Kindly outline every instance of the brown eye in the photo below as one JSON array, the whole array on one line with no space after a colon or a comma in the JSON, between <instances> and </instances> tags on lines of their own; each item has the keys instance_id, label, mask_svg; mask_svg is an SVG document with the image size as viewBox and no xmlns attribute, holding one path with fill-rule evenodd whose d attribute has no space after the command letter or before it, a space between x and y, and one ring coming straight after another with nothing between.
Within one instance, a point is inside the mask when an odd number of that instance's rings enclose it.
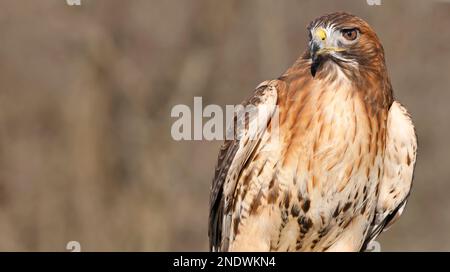
<instances>
[{"instance_id":1,"label":"brown eye","mask_svg":"<svg viewBox=\"0 0 450 272\"><path fill-rule=\"evenodd\" d=\"M348 40L351 41L355 40L357 38L358 34L358 33L357 29L343 29L342 32L343 37Z\"/></svg>"}]
</instances>

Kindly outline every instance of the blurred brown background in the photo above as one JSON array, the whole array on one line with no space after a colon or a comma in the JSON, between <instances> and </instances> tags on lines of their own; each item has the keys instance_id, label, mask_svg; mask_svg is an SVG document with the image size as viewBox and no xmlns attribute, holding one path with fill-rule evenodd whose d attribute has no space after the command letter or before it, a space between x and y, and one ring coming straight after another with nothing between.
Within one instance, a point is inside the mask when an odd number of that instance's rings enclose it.
<instances>
[{"instance_id":1,"label":"blurred brown background","mask_svg":"<svg viewBox=\"0 0 450 272\"><path fill-rule=\"evenodd\" d=\"M382 6L369 6L365 0L343 1L245 0L209 1L81 0L82 6L68 6L64 0L0 0L0 250L64 251L68 240L80 241L83 251L130 251L207 250L207 226L209 187L220 142L171 140L170 129L175 119L170 117L171 108L177 104L193 105L193 96L203 96L203 104L238 104L262 81L278 77L306 49L306 24L315 17L334 11L347 11L363 17L375 28L384 45L392 81L398 99L408 107L415 120L420 145L413 192L404 215L398 223L380 239L383 250L450 250L450 102L450 4L436 1L382 1Z\"/></svg>"}]
</instances>

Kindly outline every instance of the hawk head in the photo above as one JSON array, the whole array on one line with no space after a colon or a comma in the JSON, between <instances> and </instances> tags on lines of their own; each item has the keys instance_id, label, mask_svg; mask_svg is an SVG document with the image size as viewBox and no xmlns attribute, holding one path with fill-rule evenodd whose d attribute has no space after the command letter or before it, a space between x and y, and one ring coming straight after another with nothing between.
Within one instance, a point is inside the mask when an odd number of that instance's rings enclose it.
<instances>
[{"instance_id":1,"label":"hawk head","mask_svg":"<svg viewBox=\"0 0 450 272\"><path fill-rule=\"evenodd\" d=\"M342 12L336 12L320 17L311 22L308 27L309 37L309 47L306 56L311 59L311 73L313 77L328 63L335 63L348 72L357 72L364 69L385 74L384 50L376 34L370 26L363 20L356 16Z\"/></svg>"}]
</instances>

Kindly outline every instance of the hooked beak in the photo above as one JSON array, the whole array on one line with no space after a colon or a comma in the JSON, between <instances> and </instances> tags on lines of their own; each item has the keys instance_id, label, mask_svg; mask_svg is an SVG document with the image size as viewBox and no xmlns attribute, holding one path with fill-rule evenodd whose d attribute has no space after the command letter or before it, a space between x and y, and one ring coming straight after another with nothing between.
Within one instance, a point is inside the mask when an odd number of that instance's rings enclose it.
<instances>
[{"instance_id":1,"label":"hooked beak","mask_svg":"<svg viewBox=\"0 0 450 272\"><path fill-rule=\"evenodd\" d=\"M314 78L317 71L325 58L330 54L337 52L345 51L345 49L337 47L330 46L328 45L329 41L326 31L322 28L319 27L315 32L312 39L310 43L310 50L312 63L311 66L311 73Z\"/></svg>"}]
</instances>

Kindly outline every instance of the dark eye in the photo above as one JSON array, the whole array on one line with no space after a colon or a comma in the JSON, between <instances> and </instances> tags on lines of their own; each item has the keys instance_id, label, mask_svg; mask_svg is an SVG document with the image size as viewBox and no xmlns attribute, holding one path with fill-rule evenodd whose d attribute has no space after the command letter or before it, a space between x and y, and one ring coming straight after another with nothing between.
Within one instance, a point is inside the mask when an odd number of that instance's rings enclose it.
<instances>
[{"instance_id":1,"label":"dark eye","mask_svg":"<svg viewBox=\"0 0 450 272\"><path fill-rule=\"evenodd\" d=\"M350 41L352 41L356 39L358 35L358 30L354 28L352 29L344 29L341 31L344 38Z\"/></svg>"}]
</instances>

